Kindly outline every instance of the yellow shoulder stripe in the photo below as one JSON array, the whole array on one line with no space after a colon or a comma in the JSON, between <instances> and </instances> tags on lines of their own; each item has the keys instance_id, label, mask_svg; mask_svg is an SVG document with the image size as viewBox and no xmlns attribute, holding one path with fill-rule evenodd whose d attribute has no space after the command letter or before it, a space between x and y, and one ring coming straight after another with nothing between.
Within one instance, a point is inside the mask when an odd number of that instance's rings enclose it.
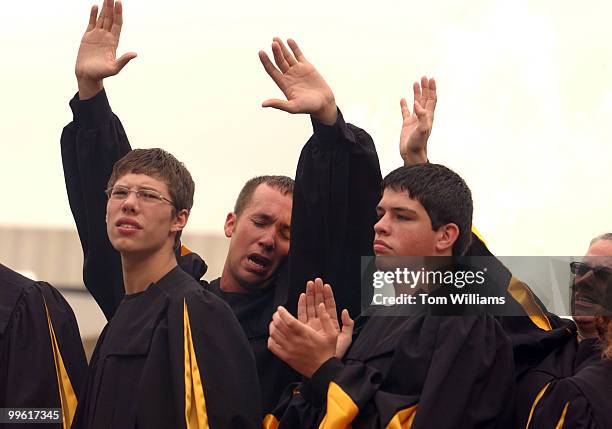
<instances>
[{"instance_id":1,"label":"yellow shoulder stripe","mask_svg":"<svg viewBox=\"0 0 612 429\"><path fill-rule=\"evenodd\" d=\"M545 331L551 331L552 327L548 318L541 308L537 303L528 287L518 279L513 276L508 286L507 290L511 295L523 308L533 323L539 328ZM483 237L476 228L475 226L472 226L472 231L485 245L488 249L488 245Z\"/></svg>"},{"instance_id":2,"label":"yellow shoulder stripe","mask_svg":"<svg viewBox=\"0 0 612 429\"><path fill-rule=\"evenodd\" d=\"M196 357L191 331L188 310L186 302L184 300L184 370L185 392L185 419L187 429L209 429L204 392Z\"/></svg>"},{"instance_id":3,"label":"yellow shoulder stripe","mask_svg":"<svg viewBox=\"0 0 612 429\"><path fill-rule=\"evenodd\" d=\"M193 252L186 246L185 245L181 245L180 254L180 256L185 256Z\"/></svg>"},{"instance_id":4,"label":"yellow shoulder stripe","mask_svg":"<svg viewBox=\"0 0 612 429\"><path fill-rule=\"evenodd\" d=\"M536 397L532 405L528 419L526 426L526 429L529 429L530 424L533 417L534 412L537 405L547 390L551 383L547 383L539 392L536 396Z\"/></svg>"},{"instance_id":5,"label":"yellow shoulder stripe","mask_svg":"<svg viewBox=\"0 0 612 429\"><path fill-rule=\"evenodd\" d=\"M46 302L43 297L47 319L56 373L58 385L58 392L62 409L63 423L63 429L69 429L73 420L77 406L77 399L69 377L66 370L50 316Z\"/></svg>"},{"instance_id":6,"label":"yellow shoulder stripe","mask_svg":"<svg viewBox=\"0 0 612 429\"><path fill-rule=\"evenodd\" d=\"M387 429L410 429L414 420L416 414L417 408L417 404L412 406L398 411L390 421L386 428Z\"/></svg>"},{"instance_id":7,"label":"yellow shoulder stripe","mask_svg":"<svg viewBox=\"0 0 612 429\"><path fill-rule=\"evenodd\" d=\"M277 418L272 414L268 414L264 417L263 422L263 428L266 429L277 429L279 426L279 422Z\"/></svg>"},{"instance_id":8,"label":"yellow shoulder stripe","mask_svg":"<svg viewBox=\"0 0 612 429\"><path fill-rule=\"evenodd\" d=\"M568 401L565 405L565 406L560 417L560 418L555 427L555 429L563 429L565 419L569 405L569 403Z\"/></svg>"},{"instance_id":9,"label":"yellow shoulder stripe","mask_svg":"<svg viewBox=\"0 0 612 429\"><path fill-rule=\"evenodd\" d=\"M478 237L485 245L488 249L488 245L486 241L482 235L477 229L476 227L472 225L472 233Z\"/></svg>"},{"instance_id":10,"label":"yellow shoulder stripe","mask_svg":"<svg viewBox=\"0 0 612 429\"><path fill-rule=\"evenodd\" d=\"M545 331L551 331L552 327L548 318L543 311L534 298L533 294L525 284L515 277L513 276L510 281L508 287L508 291L511 295L523 308L533 323L539 328Z\"/></svg>"},{"instance_id":11,"label":"yellow shoulder stripe","mask_svg":"<svg viewBox=\"0 0 612 429\"><path fill-rule=\"evenodd\" d=\"M327 407L326 414L320 424L318 429L346 429L350 428L350 424L358 414L359 410L357 406L347 393L343 391L339 385L333 382L330 382L327 397Z\"/></svg>"}]
</instances>

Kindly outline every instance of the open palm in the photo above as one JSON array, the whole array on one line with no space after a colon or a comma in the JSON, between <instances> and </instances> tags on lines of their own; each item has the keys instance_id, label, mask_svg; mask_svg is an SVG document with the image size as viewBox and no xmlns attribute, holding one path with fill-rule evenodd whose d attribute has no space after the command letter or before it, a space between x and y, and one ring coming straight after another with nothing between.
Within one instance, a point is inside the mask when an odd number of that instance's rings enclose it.
<instances>
[{"instance_id":1,"label":"open palm","mask_svg":"<svg viewBox=\"0 0 612 429\"><path fill-rule=\"evenodd\" d=\"M105 0L100 16L96 18L98 10L97 6L93 6L90 13L89 23L80 45L75 68L75 72L78 79L85 79L93 81L99 81L107 77L115 75L137 54L130 52L117 59L116 54L123 22L122 13L122 6L119 1Z\"/></svg>"},{"instance_id":2,"label":"open palm","mask_svg":"<svg viewBox=\"0 0 612 429\"><path fill-rule=\"evenodd\" d=\"M262 107L271 107L291 113L302 113L335 117L336 107L333 92L321 75L312 64L308 62L295 41L290 38L287 42L291 49L291 53L279 38L274 38L272 45L272 50L276 66L271 61L264 51L259 52L260 59L266 71L286 97L286 100L276 99L269 99L263 102Z\"/></svg>"},{"instance_id":3,"label":"open palm","mask_svg":"<svg viewBox=\"0 0 612 429\"><path fill-rule=\"evenodd\" d=\"M414 98L414 108L411 114L407 104L406 99L402 98L400 102L403 122L400 137L400 153L403 159L408 163L412 163L416 159L420 162L425 162L427 159L427 141L431 133L437 99L435 80L422 77L420 84L416 81L413 86Z\"/></svg>"}]
</instances>

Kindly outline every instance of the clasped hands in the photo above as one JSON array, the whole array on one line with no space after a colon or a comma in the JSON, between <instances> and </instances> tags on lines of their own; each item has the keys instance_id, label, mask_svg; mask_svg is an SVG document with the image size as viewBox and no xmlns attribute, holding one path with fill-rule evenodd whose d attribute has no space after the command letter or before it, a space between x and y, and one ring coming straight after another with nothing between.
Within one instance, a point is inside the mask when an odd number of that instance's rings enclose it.
<instances>
[{"instance_id":1,"label":"clasped hands","mask_svg":"<svg viewBox=\"0 0 612 429\"><path fill-rule=\"evenodd\" d=\"M300 295L298 303L298 318L293 317L282 305L274 314L269 329L270 335L268 341L269 350L305 377L310 378L319 367L332 357L342 358L351 344L354 323L346 309L341 313L342 326L340 327L336 311L336 305L331 286L323 283L322 279L318 278L313 281L307 282L306 291Z\"/></svg>"}]
</instances>

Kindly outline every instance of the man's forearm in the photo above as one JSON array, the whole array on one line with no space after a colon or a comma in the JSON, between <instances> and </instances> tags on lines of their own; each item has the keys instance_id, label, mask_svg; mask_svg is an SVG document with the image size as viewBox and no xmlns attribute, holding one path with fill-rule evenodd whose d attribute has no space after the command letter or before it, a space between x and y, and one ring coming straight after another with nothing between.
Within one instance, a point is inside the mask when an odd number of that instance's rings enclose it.
<instances>
[{"instance_id":1,"label":"man's forearm","mask_svg":"<svg viewBox=\"0 0 612 429\"><path fill-rule=\"evenodd\" d=\"M403 160L406 167L420 164L424 164L428 162L427 154L426 150L420 150L416 151L409 151L401 154Z\"/></svg>"},{"instance_id":2,"label":"man's forearm","mask_svg":"<svg viewBox=\"0 0 612 429\"><path fill-rule=\"evenodd\" d=\"M77 79L78 84L79 98L81 101L89 99L93 97L100 92L103 88L103 81L101 80L81 79Z\"/></svg>"},{"instance_id":3,"label":"man's forearm","mask_svg":"<svg viewBox=\"0 0 612 429\"><path fill-rule=\"evenodd\" d=\"M312 117L320 122L325 125L330 126L334 125L337 119L338 115L338 109L332 94L332 99L318 112L312 114Z\"/></svg>"}]
</instances>

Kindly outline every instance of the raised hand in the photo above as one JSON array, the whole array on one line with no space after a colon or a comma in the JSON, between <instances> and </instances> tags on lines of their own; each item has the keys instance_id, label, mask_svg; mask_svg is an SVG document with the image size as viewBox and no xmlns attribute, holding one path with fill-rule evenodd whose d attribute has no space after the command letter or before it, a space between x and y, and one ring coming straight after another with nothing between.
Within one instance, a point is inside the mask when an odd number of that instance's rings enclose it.
<instances>
[{"instance_id":1,"label":"raised hand","mask_svg":"<svg viewBox=\"0 0 612 429\"><path fill-rule=\"evenodd\" d=\"M332 323L334 329L338 334L335 356L341 359L348 349L352 341L352 335L354 323L349 315L348 310L344 309L341 314L342 322L341 328L337 317L336 304L332 289L329 284L324 284L320 277L312 281L307 282L306 293L301 294L298 303L298 320L318 332L322 332L323 329L319 309L322 303Z\"/></svg>"},{"instance_id":2,"label":"raised hand","mask_svg":"<svg viewBox=\"0 0 612 429\"><path fill-rule=\"evenodd\" d=\"M404 166L413 165L427 162L427 141L431 133L437 99L435 80L422 77L420 84L416 81L413 85L414 99L413 113L410 112L406 99L402 98L400 102L402 116L403 120L400 138L400 154L404 161Z\"/></svg>"},{"instance_id":3,"label":"raised hand","mask_svg":"<svg viewBox=\"0 0 612 429\"><path fill-rule=\"evenodd\" d=\"M122 13L122 6L121 1L105 0L100 15L96 18L98 14L98 5L92 6L87 29L81 40L75 67L75 72L79 87L79 96L81 100L92 97L103 88L102 80L107 77L115 75L132 59L136 57L137 53L129 52L116 59L116 54L123 22Z\"/></svg>"},{"instance_id":4,"label":"raised hand","mask_svg":"<svg viewBox=\"0 0 612 429\"><path fill-rule=\"evenodd\" d=\"M274 37L272 45L272 50L276 66L271 61L267 54L263 51L259 51L259 57L266 71L285 96L287 100L275 99L268 99L262 103L262 107L271 107L291 113L303 113L311 115L321 122L327 125L333 125L337 117L337 108L332 90L312 64L307 61L294 39L288 39L287 43L292 52L285 46L280 38Z\"/></svg>"}]
</instances>

